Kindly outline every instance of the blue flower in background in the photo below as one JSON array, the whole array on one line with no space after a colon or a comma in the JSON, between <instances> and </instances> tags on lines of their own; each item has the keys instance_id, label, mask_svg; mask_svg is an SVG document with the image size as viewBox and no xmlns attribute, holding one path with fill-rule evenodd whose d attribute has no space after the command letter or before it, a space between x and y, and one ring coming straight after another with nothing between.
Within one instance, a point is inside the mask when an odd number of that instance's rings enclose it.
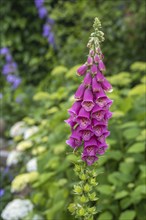
<instances>
[{"instance_id":1,"label":"blue flower in background","mask_svg":"<svg viewBox=\"0 0 146 220\"><path fill-rule=\"evenodd\" d=\"M5 191L5 190L1 188L0 191L0 197L2 197L4 195Z\"/></svg>"},{"instance_id":2,"label":"blue flower in background","mask_svg":"<svg viewBox=\"0 0 146 220\"><path fill-rule=\"evenodd\" d=\"M3 74L6 75L13 73L17 71L17 64L14 62L10 63L6 63L3 68L2 71Z\"/></svg>"},{"instance_id":3,"label":"blue flower in background","mask_svg":"<svg viewBox=\"0 0 146 220\"><path fill-rule=\"evenodd\" d=\"M48 37L50 33L51 29L51 26L48 24L44 24L43 29L43 35L44 37Z\"/></svg>"},{"instance_id":4,"label":"blue flower in background","mask_svg":"<svg viewBox=\"0 0 146 220\"><path fill-rule=\"evenodd\" d=\"M37 8L38 12L40 18L42 19L46 18L46 22L43 26L43 31L42 33L43 37L47 38L49 44L53 46L55 49L55 39L54 34L52 30L52 28L54 24L54 20L48 16L48 14L47 10L44 5L44 0L34 0L36 8Z\"/></svg>"},{"instance_id":5,"label":"blue flower in background","mask_svg":"<svg viewBox=\"0 0 146 220\"><path fill-rule=\"evenodd\" d=\"M12 62L13 59L11 55L10 54L6 54L6 57L5 58L7 62Z\"/></svg>"},{"instance_id":6,"label":"blue flower in background","mask_svg":"<svg viewBox=\"0 0 146 220\"><path fill-rule=\"evenodd\" d=\"M0 99L4 98L3 97L3 94L1 92L0 94Z\"/></svg>"},{"instance_id":7,"label":"blue flower in background","mask_svg":"<svg viewBox=\"0 0 146 220\"><path fill-rule=\"evenodd\" d=\"M39 7L43 6L44 2L44 0L35 0L34 3L35 1L35 5L37 8L41 8Z\"/></svg>"},{"instance_id":8,"label":"blue flower in background","mask_svg":"<svg viewBox=\"0 0 146 220\"><path fill-rule=\"evenodd\" d=\"M3 48L1 48L0 51L0 55L7 55L5 54L9 53L9 49L5 47Z\"/></svg>"},{"instance_id":9,"label":"blue flower in background","mask_svg":"<svg viewBox=\"0 0 146 220\"><path fill-rule=\"evenodd\" d=\"M39 17L42 19L46 17L47 15L47 11L45 7L40 7L38 10Z\"/></svg>"},{"instance_id":10,"label":"blue flower in background","mask_svg":"<svg viewBox=\"0 0 146 220\"><path fill-rule=\"evenodd\" d=\"M21 78L15 74L18 74L18 68L17 63L13 61L13 57L12 57L8 48L6 47L4 47L0 49L0 54L4 56L5 56L6 63L3 67L2 70L2 74L5 75L7 82L11 84L12 85L12 89L16 89L20 84L21 82Z\"/></svg>"},{"instance_id":11,"label":"blue flower in background","mask_svg":"<svg viewBox=\"0 0 146 220\"><path fill-rule=\"evenodd\" d=\"M48 41L51 45L55 45L54 33L52 32L51 32L48 37Z\"/></svg>"},{"instance_id":12,"label":"blue flower in background","mask_svg":"<svg viewBox=\"0 0 146 220\"><path fill-rule=\"evenodd\" d=\"M21 82L21 80L18 76L12 75L8 75L7 77L7 81L12 84L12 88L15 89L18 87Z\"/></svg>"},{"instance_id":13,"label":"blue flower in background","mask_svg":"<svg viewBox=\"0 0 146 220\"><path fill-rule=\"evenodd\" d=\"M54 25L54 23L55 23L53 19L48 17L47 20L47 21L49 24Z\"/></svg>"}]
</instances>

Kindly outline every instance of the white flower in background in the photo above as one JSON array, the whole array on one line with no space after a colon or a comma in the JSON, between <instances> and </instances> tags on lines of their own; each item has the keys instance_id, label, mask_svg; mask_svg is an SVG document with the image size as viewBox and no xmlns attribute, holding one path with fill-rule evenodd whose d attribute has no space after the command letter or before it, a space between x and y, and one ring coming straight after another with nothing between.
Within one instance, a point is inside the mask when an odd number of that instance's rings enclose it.
<instances>
[{"instance_id":1,"label":"white flower in background","mask_svg":"<svg viewBox=\"0 0 146 220\"><path fill-rule=\"evenodd\" d=\"M26 140L27 141L23 141L19 142L19 143L16 147L17 150L20 151L24 151L32 147L33 145L32 141Z\"/></svg>"},{"instance_id":2,"label":"white flower in background","mask_svg":"<svg viewBox=\"0 0 146 220\"><path fill-rule=\"evenodd\" d=\"M9 152L6 162L7 166L9 166L16 165L21 159L22 153L18 151L14 150L10 152Z\"/></svg>"},{"instance_id":3,"label":"white flower in background","mask_svg":"<svg viewBox=\"0 0 146 220\"><path fill-rule=\"evenodd\" d=\"M37 214L35 214L32 218L32 220L43 220L43 217Z\"/></svg>"},{"instance_id":4,"label":"white flower in background","mask_svg":"<svg viewBox=\"0 0 146 220\"><path fill-rule=\"evenodd\" d=\"M33 210L33 205L30 200L14 199L13 201L9 202L2 212L1 216L3 220L18 220L22 219L26 216L29 215L27 214Z\"/></svg>"},{"instance_id":5,"label":"white flower in background","mask_svg":"<svg viewBox=\"0 0 146 220\"><path fill-rule=\"evenodd\" d=\"M26 186L27 188L27 185L32 183L36 181L39 177L39 173L34 171L35 172L24 173L19 175L14 178L11 184L11 192L13 193L20 192L25 189Z\"/></svg>"},{"instance_id":6,"label":"white flower in background","mask_svg":"<svg viewBox=\"0 0 146 220\"><path fill-rule=\"evenodd\" d=\"M25 122L21 121L16 123L11 127L10 132L10 136L13 137L18 136L23 134L26 128L26 126Z\"/></svg>"},{"instance_id":7,"label":"white flower in background","mask_svg":"<svg viewBox=\"0 0 146 220\"><path fill-rule=\"evenodd\" d=\"M26 165L26 168L28 172L37 171L37 158L33 158L29 161L28 162Z\"/></svg>"},{"instance_id":8,"label":"white flower in background","mask_svg":"<svg viewBox=\"0 0 146 220\"><path fill-rule=\"evenodd\" d=\"M37 126L33 126L25 130L24 135L24 139L27 139L33 135L38 132L38 127Z\"/></svg>"}]
</instances>

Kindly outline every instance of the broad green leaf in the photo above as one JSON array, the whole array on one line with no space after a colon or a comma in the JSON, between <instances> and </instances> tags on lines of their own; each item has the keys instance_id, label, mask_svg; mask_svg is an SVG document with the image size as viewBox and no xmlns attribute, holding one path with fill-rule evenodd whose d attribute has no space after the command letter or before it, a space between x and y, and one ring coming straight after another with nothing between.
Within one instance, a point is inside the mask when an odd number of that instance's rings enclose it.
<instances>
[{"instance_id":1,"label":"broad green leaf","mask_svg":"<svg viewBox=\"0 0 146 220\"><path fill-rule=\"evenodd\" d=\"M119 127L123 128L136 127L138 126L138 123L135 121L132 121L124 123Z\"/></svg>"},{"instance_id":2,"label":"broad green leaf","mask_svg":"<svg viewBox=\"0 0 146 220\"><path fill-rule=\"evenodd\" d=\"M144 141L146 136L146 129L142 130L140 134L136 139L138 141Z\"/></svg>"},{"instance_id":3,"label":"broad green leaf","mask_svg":"<svg viewBox=\"0 0 146 220\"><path fill-rule=\"evenodd\" d=\"M123 156L122 152L121 152L117 150L112 150L107 152L107 157L111 159L113 159L119 161Z\"/></svg>"},{"instance_id":4,"label":"broad green leaf","mask_svg":"<svg viewBox=\"0 0 146 220\"><path fill-rule=\"evenodd\" d=\"M45 101L49 100L50 96L47 92L41 92L43 91L36 93L33 98L34 101Z\"/></svg>"},{"instance_id":5,"label":"broad green leaf","mask_svg":"<svg viewBox=\"0 0 146 220\"><path fill-rule=\"evenodd\" d=\"M59 66L55 67L51 73L52 77L58 77L60 75L65 76L65 75L68 70L65 66Z\"/></svg>"},{"instance_id":6,"label":"broad green leaf","mask_svg":"<svg viewBox=\"0 0 146 220\"><path fill-rule=\"evenodd\" d=\"M144 143L143 142L140 142L136 143L129 148L127 152L131 153L135 153L144 152L145 148Z\"/></svg>"},{"instance_id":7,"label":"broad green leaf","mask_svg":"<svg viewBox=\"0 0 146 220\"><path fill-rule=\"evenodd\" d=\"M136 215L136 211L131 210L127 210L129 211L122 212L120 216L119 220L133 220L134 219Z\"/></svg>"},{"instance_id":8,"label":"broad green leaf","mask_svg":"<svg viewBox=\"0 0 146 220\"><path fill-rule=\"evenodd\" d=\"M39 179L38 180L34 185L33 183L33 187L37 187L43 185L41 184L45 184L45 182L49 180L51 177L55 175L55 172L51 172L49 173L45 173L41 174Z\"/></svg>"},{"instance_id":9,"label":"broad green leaf","mask_svg":"<svg viewBox=\"0 0 146 220\"><path fill-rule=\"evenodd\" d=\"M132 128L131 128L124 130L123 134L126 139L128 140L136 138L139 134L140 133L140 129L138 128L134 128L136 127Z\"/></svg>"},{"instance_id":10,"label":"broad green leaf","mask_svg":"<svg viewBox=\"0 0 146 220\"><path fill-rule=\"evenodd\" d=\"M130 67L131 70L134 71L145 71L146 67L146 62L142 62L138 61L136 62L134 62Z\"/></svg>"},{"instance_id":11,"label":"broad green leaf","mask_svg":"<svg viewBox=\"0 0 146 220\"><path fill-rule=\"evenodd\" d=\"M130 73L128 72L121 72L117 74L110 77L107 77L107 78L110 82L112 85L119 86L125 86L130 83L132 79L130 77Z\"/></svg>"},{"instance_id":12,"label":"broad green leaf","mask_svg":"<svg viewBox=\"0 0 146 220\"><path fill-rule=\"evenodd\" d=\"M119 199L123 198L128 195L128 192L126 190L122 190L124 191L118 192L115 194L115 199Z\"/></svg>"},{"instance_id":13,"label":"broad green leaf","mask_svg":"<svg viewBox=\"0 0 146 220\"><path fill-rule=\"evenodd\" d=\"M127 113L133 106L133 99L130 97L125 98L121 103L120 102L119 108L122 112Z\"/></svg>"},{"instance_id":14,"label":"broad green leaf","mask_svg":"<svg viewBox=\"0 0 146 220\"><path fill-rule=\"evenodd\" d=\"M130 197L126 198L128 197L125 198L120 201L120 203L121 209L125 209L129 207L132 203L132 199Z\"/></svg>"},{"instance_id":15,"label":"broad green leaf","mask_svg":"<svg viewBox=\"0 0 146 220\"><path fill-rule=\"evenodd\" d=\"M112 214L108 211L104 211L106 212L101 213L98 218L97 220L112 220L113 218Z\"/></svg>"},{"instance_id":16,"label":"broad green leaf","mask_svg":"<svg viewBox=\"0 0 146 220\"><path fill-rule=\"evenodd\" d=\"M146 185L140 185L136 187L134 191L137 193L142 194L146 194Z\"/></svg>"},{"instance_id":17,"label":"broad green leaf","mask_svg":"<svg viewBox=\"0 0 146 220\"><path fill-rule=\"evenodd\" d=\"M140 95L145 93L145 85L143 84L141 84L134 87L134 88L129 91L129 96L131 96Z\"/></svg>"},{"instance_id":18,"label":"broad green leaf","mask_svg":"<svg viewBox=\"0 0 146 220\"><path fill-rule=\"evenodd\" d=\"M118 172L114 172L110 174L109 173L108 178L109 182L117 186L121 186L124 184L122 183L127 183L131 181L133 177L130 175L124 173Z\"/></svg>"},{"instance_id":19,"label":"broad green leaf","mask_svg":"<svg viewBox=\"0 0 146 220\"><path fill-rule=\"evenodd\" d=\"M99 187L98 185L98 190L99 192L107 195L111 195L112 193L112 187L109 185L100 185Z\"/></svg>"},{"instance_id":20,"label":"broad green leaf","mask_svg":"<svg viewBox=\"0 0 146 220\"><path fill-rule=\"evenodd\" d=\"M120 165L119 170L123 173L128 173L126 174L133 172L134 167L134 163L129 161L130 162L126 161L128 162L124 162L120 163Z\"/></svg>"}]
</instances>

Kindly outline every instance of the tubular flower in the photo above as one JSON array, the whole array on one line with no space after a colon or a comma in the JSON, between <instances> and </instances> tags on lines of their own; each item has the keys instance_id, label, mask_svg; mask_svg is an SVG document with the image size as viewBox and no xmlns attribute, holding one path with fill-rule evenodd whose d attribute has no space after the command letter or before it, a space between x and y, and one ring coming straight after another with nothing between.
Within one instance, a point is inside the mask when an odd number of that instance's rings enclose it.
<instances>
[{"instance_id":1,"label":"tubular flower","mask_svg":"<svg viewBox=\"0 0 146 220\"><path fill-rule=\"evenodd\" d=\"M77 69L77 74L80 76L84 76L83 82L78 88L75 94L76 101L68 111L71 117L64 122L70 125L72 133L70 138L65 142L73 148L76 149L82 145L83 147L82 160L86 162L90 167L93 163L98 160L98 155L103 155L108 147L105 139L111 134L108 130L108 120L112 117L112 113L109 109L114 101L107 97L107 92L112 92L112 86L108 81L103 74L103 72L106 69L103 61L103 55L100 48L100 42L103 41L103 32L100 37L101 31L98 30L101 26L95 18L95 22L93 26L95 30L91 35L89 42L87 45L90 49L89 50L89 54L85 63ZM97 34L97 40L94 38Z\"/></svg>"}]
</instances>

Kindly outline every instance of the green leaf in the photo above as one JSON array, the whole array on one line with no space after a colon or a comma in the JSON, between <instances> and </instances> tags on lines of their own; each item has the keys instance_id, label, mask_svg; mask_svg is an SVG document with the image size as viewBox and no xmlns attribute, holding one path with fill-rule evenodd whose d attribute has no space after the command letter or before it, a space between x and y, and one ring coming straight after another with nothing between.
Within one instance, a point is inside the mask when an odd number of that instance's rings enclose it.
<instances>
[{"instance_id":1,"label":"green leaf","mask_svg":"<svg viewBox=\"0 0 146 220\"><path fill-rule=\"evenodd\" d=\"M98 190L99 192L104 194L107 195L111 195L113 190L112 191L112 187L109 185L100 185L99 187L98 185Z\"/></svg>"},{"instance_id":2,"label":"green leaf","mask_svg":"<svg viewBox=\"0 0 146 220\"><path fill-rule=\"evenodd\" d=\"M135 218L136 214L136 212L132 210L131 211L129 210L130 211L126 211L122 213L121 214L119 220L133 220Z\"/></svg>"},{"instance_id":3,"label":"green leaf","mask_svg":"<svg viewBox=\"0 0 146 220\"><path fill-rule=\"evenodd\" d=\"M131 161L127 162L129 161L120 163L120 168L119 169L122 173L126 173L127 174L133 172L134 168L134 164L133 161Z\"/></svg>"},{"instance_id":4,"label":"green leaf","mask_svg":"<svg viewBox=\"0 0 146 220\"><path fill-rule=\"evenodd\" d=\"M104 211L106 212L101 213L98 218L98 220L112 220L113 218L112 214L108 211Z\"/></svg>"},{"instance_id":5,"label":"green leaf","mask_svg":"<svg viewBox=\"0 0 146 220\"><path fill-rule=\"evenodd\" d=\"M138 61L136 62L134 62L130 67L131 70L134 71L145 71L146 66L146 62L142 62Z\"/></svg>"},{"instance_id":6,"label":"green leaf","mask_svg":"<svg viewBox=\"0 0 146 220\"><path fill-rule=\"evenodd\" d=\"M122 191L115 194L115 199L119 199L123 198L128 195L128 192L126 190L122 190Z\"/></svg>"},{"instance_id":7,"label":"green leaf","mask_svg":"<svg viewBox=\"0 0 146 220\"><path fill-rule=\"evenodd\" d=\"M113 159L119 161L122 157L123 156L122 152L121 152L117 150L112 150L109 152L108 150L107 155L108 158Z\"/></svg>"},{"instance_id":8,"label":"green leaf","mask_svg":"<svg viewBox=\"0 0 146 220\"><path fill-rule=\"evenodd\" d=\"M126 129L123 133L124 137L128 140L133 139L139 135L140 131L140 129L138 128L128 128L130 129Z\"/></svg>"},{"instance_id":9,"label":"green leaf","mask_svg":"<svg viewBox=\"0 0 146 220\"><path fill-rule=\"evenodd\" d=\"M145 147L143 142L140 142L136 143L133 145L128 149L128 153L135 153L144 152L145 151Z\"/></svg>"},{"instance_id":10,"label":"green leaf","mask_svg":"<svg viewBox=\"0 0 146 220\"><path fill-rule=\"evenodd\" d=\"M140 95L145 93L145 85L143 84L141 84L134 87L134 88L129 91L129 96L131 96Z\"/></svg>"},{"instance_id":11,"label":"green leaf","mask_svg":"<svg viewBox=\"0 0 146 220\"><path fill-rule=\"evenodd\" d=\"M110 77L107 77L107 78L110 82L112 85L119 86L125 86L125 85L130 83L131 82L130 73L128 72L121 72L117 74Z\"/></svg>"},{"instance_id":12,"label":"green leaf","mask_svg":"<svg viewBox=\"0 0 146 220\"><path fill-rule=\"evenodd\" d=\"M65 74L68 70L65 66L58 66L56 67L55 67L51 73L51 74L53 77L57 77L61 75L64 76Z\"/></svg>"},{"instance_id":13,"label":"green leaf","mask_svg":"<svg viewBox=\"0 0 146 220\"><path fill-rule=\"evenodd\" d=\"M134 191L139 194L146 194L146 186L144 185L140 185L136 187Z\"/></svg>"},{"instance_id":14,"label":"green leaf","mask_svg":"<svg viewBox=\"0 0 146 220\"><path fill-rule=\"evenodd\" d=\"M133 99L130 97L125 98L120 104L119 107L122 112L127 113L133 106Z\"/></svg>"},{"instance_id":15,"label":"green leaf","mask_svg":"<svg viewBox=\"0 0 146 220\"><path fill-rule=\"evenodd\" d=\"M125 198L120 201L120 205L122 209L125 209L129 207L132 203L132 199L129 197L127 198Z\"/></svg>"}]
</instances>

